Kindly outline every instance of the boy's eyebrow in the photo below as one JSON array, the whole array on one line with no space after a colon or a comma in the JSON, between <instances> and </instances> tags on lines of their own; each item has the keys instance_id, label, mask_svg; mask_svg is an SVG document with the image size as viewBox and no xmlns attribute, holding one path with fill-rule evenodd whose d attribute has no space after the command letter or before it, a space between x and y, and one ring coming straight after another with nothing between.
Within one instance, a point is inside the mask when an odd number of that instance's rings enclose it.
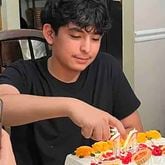
<instances>
[{"instance_id":1,"label":"boy's eyebrow","mask_svg":"<svg viewBox=\"0 0 165 165\"><path fill-rule=\"evenodd\" d=\"M81 29L83 28L77 27L69 27L69 29L68 27L69 31L74 31L83 33L84 31L88 33L88 31ZM95 31L91 32L89 30L89 33L96 34L97 35L101 35Z\"/></svg>"},{"instance_id":2,"label":"boy's eyebrow","mask_svg":"<svg viewBox=\"0 0 165 165\"><path fill-rule=\"evenodd\" d=\"M83 30L81 28L77 27L70 27L68 28L70 32L71 31L83 32Z\"/></svg>"}]
</instances>

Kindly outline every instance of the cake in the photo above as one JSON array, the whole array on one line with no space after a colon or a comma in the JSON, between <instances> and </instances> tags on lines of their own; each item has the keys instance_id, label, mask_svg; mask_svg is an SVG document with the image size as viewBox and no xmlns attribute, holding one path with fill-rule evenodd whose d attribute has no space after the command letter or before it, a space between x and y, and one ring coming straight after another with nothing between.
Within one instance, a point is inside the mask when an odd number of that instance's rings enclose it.
<instances>
[{"instance_id":1,"label":"cake","mask_svg":"<svg viewBox=\"0 0 165 165\"><path fill-rule=\"evenodd\" d=\"M75 148L74 154L68 154L65 161L65 165L127 165L125 164L132 165L165 165L165 140L157 130L152 130L144 132L136 133L138 132L134 129L130 131L126 139L127 140L122 140L120 136L120 135L116 129L114 129L110 140L106 141L102 141L94 143L92 146L81 146L76 149Z\"/></svg>"}]
</instances>

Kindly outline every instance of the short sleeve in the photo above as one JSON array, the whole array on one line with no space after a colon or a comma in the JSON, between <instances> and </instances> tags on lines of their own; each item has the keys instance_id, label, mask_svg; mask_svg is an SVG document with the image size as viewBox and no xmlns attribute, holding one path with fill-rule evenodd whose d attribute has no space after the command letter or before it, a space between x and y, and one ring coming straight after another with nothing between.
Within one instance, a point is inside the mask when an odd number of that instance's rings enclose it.
<instances>
[{"instance_id":1,"label":"short sleeve","mask_svg":"<svg viewBox=\"0 0 165 165\"><path fill-rule=\"evenodd\" d=\"M118 70L116 74L115 75L113 88L114 96L113 115L119 119L121 120L122 119L128 116L136 110L140 106L140 102L138 98L136 96L127 79L123 72L120 68L116 69Z\"/></svg>"},{"instance_id":2,"label":"short sleeve","mask_svg":"<svg viewBox=\"0 0 165 165\"><path fill-rule=\"evenodd\" d=\"M13 63L13 64L9 66L4 70L2 74L0 74L0 84L7 84L11 85L15 87L22 93L27 85L26 81L26 77L23 71L23 68L20 64L20 66L16 64L18 63Z\"/></svg>"}]
</instances>

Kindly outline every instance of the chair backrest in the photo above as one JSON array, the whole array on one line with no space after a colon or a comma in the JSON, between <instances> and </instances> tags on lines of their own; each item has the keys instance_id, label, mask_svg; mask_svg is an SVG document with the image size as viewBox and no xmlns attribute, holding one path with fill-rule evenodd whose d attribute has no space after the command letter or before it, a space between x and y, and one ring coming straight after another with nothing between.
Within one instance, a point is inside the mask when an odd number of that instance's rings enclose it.
<instances>
[{"instance_id":1,"label":"chair backrest","mask_svg":"<svg viewBox=\"0 0 165 165\"><path fill-rule=\"evenodd\" d=\"M4 68L12 62L16 60L21 58L25 60L30 59L34 60L43 56L48 56L49 54L49 48L47 43L43 35L41 30L31 29L18 29L14 30L8 30L0 31L0 64L1 68L0 69L0 73L2 70L2 68Z\"/></svg>"}]
</instances>

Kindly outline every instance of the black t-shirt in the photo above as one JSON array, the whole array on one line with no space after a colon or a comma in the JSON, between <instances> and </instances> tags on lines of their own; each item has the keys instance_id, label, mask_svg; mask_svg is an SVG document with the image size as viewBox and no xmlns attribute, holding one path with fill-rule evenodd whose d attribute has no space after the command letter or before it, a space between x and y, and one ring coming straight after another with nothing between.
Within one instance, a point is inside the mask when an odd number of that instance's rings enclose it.
<instances>
[{"instance_id":1,"label":"black t-shirt","mask_svg":"<svg viewBox=\"0 0 165 165\"><path fill-rule=\"evenodd\" d=\"M139 100L136 97L122 71L117 61L110 55L100 53L91 65L84 70L80 75L78 80L73 83L65 83L56 79L48 72L47 65L47 61L48 57L44 57L35 61L26 61L20 60L14 63L6 69L0 77L0 84L4 83L13 85L22 93L43 96L64 96L77 98L110 113L119 119L122 119L136 110L140 104ZM11 134L12 143L17 161L17 165L63 165L66 155L73 152L76 147L83 145L91 145L93 141L82 137L80 129L68 118L58 118L54 119L46 120L20 126L12 127Z\"/></svg>"}]
</instances>

